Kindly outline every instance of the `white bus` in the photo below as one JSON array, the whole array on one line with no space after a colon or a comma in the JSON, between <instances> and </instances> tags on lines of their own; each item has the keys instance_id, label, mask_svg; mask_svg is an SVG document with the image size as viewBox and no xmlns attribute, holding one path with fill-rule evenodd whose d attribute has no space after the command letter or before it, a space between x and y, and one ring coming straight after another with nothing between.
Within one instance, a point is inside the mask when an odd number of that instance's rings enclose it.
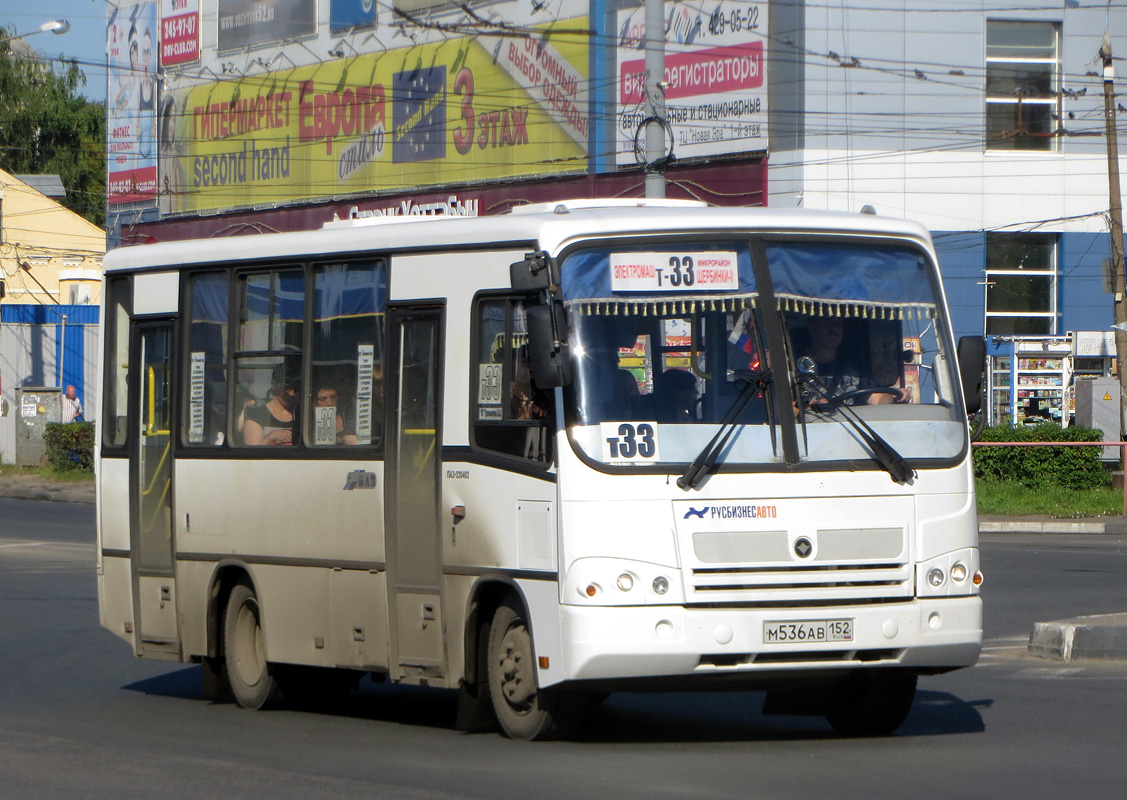
<instances>
[{"instance_id":1,"label":"white bus","mask_svg":"<svg viewBox=\"0 0 1127 800\"><path fill-rule=\"evenodd\" d=\"M322 230L147 245L116 250L105 257L103 396L98 457L98 586L101 622L143 657L203 664L206 692L252 709L318 692L345 694L359 677L460 690L460 725L497 721L511 738L535 739L573 732L589 704L617 690L745 689L766 692L765 713L818 714L843 733L882 734L898 728L912 706L917 677L973 665L981 647L981 578L967 418L982 368L981 339L955 348L932 243L917 224L865 215L709 207L685 201L585 200L530 206L496 217L333 221Z\"/></svg>"}]
</instances>

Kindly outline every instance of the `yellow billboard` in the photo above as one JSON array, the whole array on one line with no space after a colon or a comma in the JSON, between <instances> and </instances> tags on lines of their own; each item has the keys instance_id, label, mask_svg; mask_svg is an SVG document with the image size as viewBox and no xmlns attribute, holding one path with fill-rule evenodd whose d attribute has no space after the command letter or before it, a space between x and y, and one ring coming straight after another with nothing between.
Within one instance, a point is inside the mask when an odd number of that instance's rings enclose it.
<instances>
[{"instance_id":1,"label":"yellow billboard","mask_svg":"<svg viewBox=\"0 0 1127 800\"><path fill-rule=\"evenodd\" d=\"M161 192L166 212L179 213L273 204L407 188L483 182L515 177L587 171L589 127L587 38L574 33L586 24L584 18L556 24L569 32L530 38L480 36L455 39L201 85L171 93L161 112Z\"/></svg>"}]
</instances>

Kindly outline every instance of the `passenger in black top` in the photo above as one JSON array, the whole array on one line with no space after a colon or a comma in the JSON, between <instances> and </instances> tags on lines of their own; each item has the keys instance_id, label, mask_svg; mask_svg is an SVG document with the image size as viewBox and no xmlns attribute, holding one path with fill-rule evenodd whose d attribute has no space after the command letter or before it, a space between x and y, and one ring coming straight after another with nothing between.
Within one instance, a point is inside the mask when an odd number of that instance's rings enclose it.
<instances>
[{"instance_id":1,"label":"passenger in black top","mask_svg":"<svg viewBox=\"0 0 1127 800\"><path fill-rule=\"evenodd\" d=\"M285 380L281 375L276 375L270 399L262 406L247 407L245 411L245 421L243 431L244 445L292 445L295 441L295 433L298 417L299 391L294 381Z\"/></svg>"}]
</instances>

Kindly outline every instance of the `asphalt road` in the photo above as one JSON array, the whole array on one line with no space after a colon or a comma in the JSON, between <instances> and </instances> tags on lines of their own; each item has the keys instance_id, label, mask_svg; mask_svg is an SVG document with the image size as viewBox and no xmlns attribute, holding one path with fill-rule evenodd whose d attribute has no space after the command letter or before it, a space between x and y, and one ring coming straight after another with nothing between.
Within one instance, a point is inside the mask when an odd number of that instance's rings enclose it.
<instances>
[{"instance_id":1,"label":"asphalt road","mask_svg":"<svg viewBox=\"0 0 1127 800\"><path fill-rule=\"evenodd\" d=\"M465 734L453 730L455 701L453 692L364 683L344 713L288 711L253 712L201 700L199 668L133 659L129 646L98 626L91 506L0 499L0 798L385 798L664 798L838 798L1019 796L1024 798L1121 797L1127 774L1122 735L1127 714L1127 663L1062 664L1025 657L1022 650L1033 622L1088 613L1127 611L1127 541L1118 537L984 536L987 649L979 667L923 679L911 717L897 735L882 739L838 739L821 719L761 716L761 694L617 694L596 711L579 741L557 743L515 743L493 733Z\"/></svg>"}]
</instances>

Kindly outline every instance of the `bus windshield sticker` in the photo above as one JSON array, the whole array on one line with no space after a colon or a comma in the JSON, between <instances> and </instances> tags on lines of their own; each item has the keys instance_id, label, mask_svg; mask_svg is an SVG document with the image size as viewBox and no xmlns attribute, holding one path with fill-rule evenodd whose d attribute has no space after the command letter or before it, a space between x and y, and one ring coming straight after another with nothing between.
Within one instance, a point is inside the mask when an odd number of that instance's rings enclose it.
<instances>
[{"instance_id":1,"label":"bus windshield sticker","mask_svg":"<svg viewBox=\"0 0 1127 800\"><path fill-rule=\"evenodd\" d=\"M603 448L602 456L605 463L645 463L656 462L660 460L657 422L601 422L600 431Z\"/></svg>"},{"instance_id":2,"label":"bus windshield sticker","mask_svg":"<svg viewBox=\"0 0 1127 800\"><path fill-rule=\"evenodd\" d=\"M501 407L497 406L498 407L480 407L478 411L478 417L479 421L495 421L499 422L503 421L503 411Z\"/></svg>"},{"instance_id":3,"label":"bus windshield sticker","mask_svg":"<svg viewBox=\"0 0 1127 800\"><path fill-rule=\"evenodd\" d=\"M315 445L332 445L336 443L336 406L319 406L314 408L315 440Z\"/></svg>"},{"instance_id":4,"label":"bus windshield sticker","mask_svg":"<svg viewBox=\"0 0 1127 800\"><path fill-rule=\"evenodd\" d=\"M733 291L739 289L737 253L724 251L678 252L640 252L610 253L609 266L611 273L611 288L613 292L694 292Z\"/></svg>"},{"instance_id":5,"label":"bus windshield sticker","mask_svg":"<svg viewBox=\"0 0 1127 800\"><path fill-rule=\"evenodd\" d=\"M191 352L190 373L189 408L189 425L188 442L194 444L204 443L204 432L205 376L205 368L206 352Z\"/></svg>"},{"instance_id":6,"label":"bus windshield sticker","mask_svg":"<svg viewBox=\"0 0 1127 800\"><path fill-rule=\"evenodd\" d=\"M371 444L373 387L374 373L374 358L375 348L373 344L358 344L358 361L356 437L357 444L365 445Z\"/></svg>"},{"instance_id":7,"label":"bus windshield sticker","mask_svg":"<svg viewBox=\"0 0 1127 800\"><path fill-rule=\"evenodd\" d=\"M481 363L479 367L479 382L478 405L500 405L502 401L502 365L498 363Z\"/></svg>"}]
</instances>

